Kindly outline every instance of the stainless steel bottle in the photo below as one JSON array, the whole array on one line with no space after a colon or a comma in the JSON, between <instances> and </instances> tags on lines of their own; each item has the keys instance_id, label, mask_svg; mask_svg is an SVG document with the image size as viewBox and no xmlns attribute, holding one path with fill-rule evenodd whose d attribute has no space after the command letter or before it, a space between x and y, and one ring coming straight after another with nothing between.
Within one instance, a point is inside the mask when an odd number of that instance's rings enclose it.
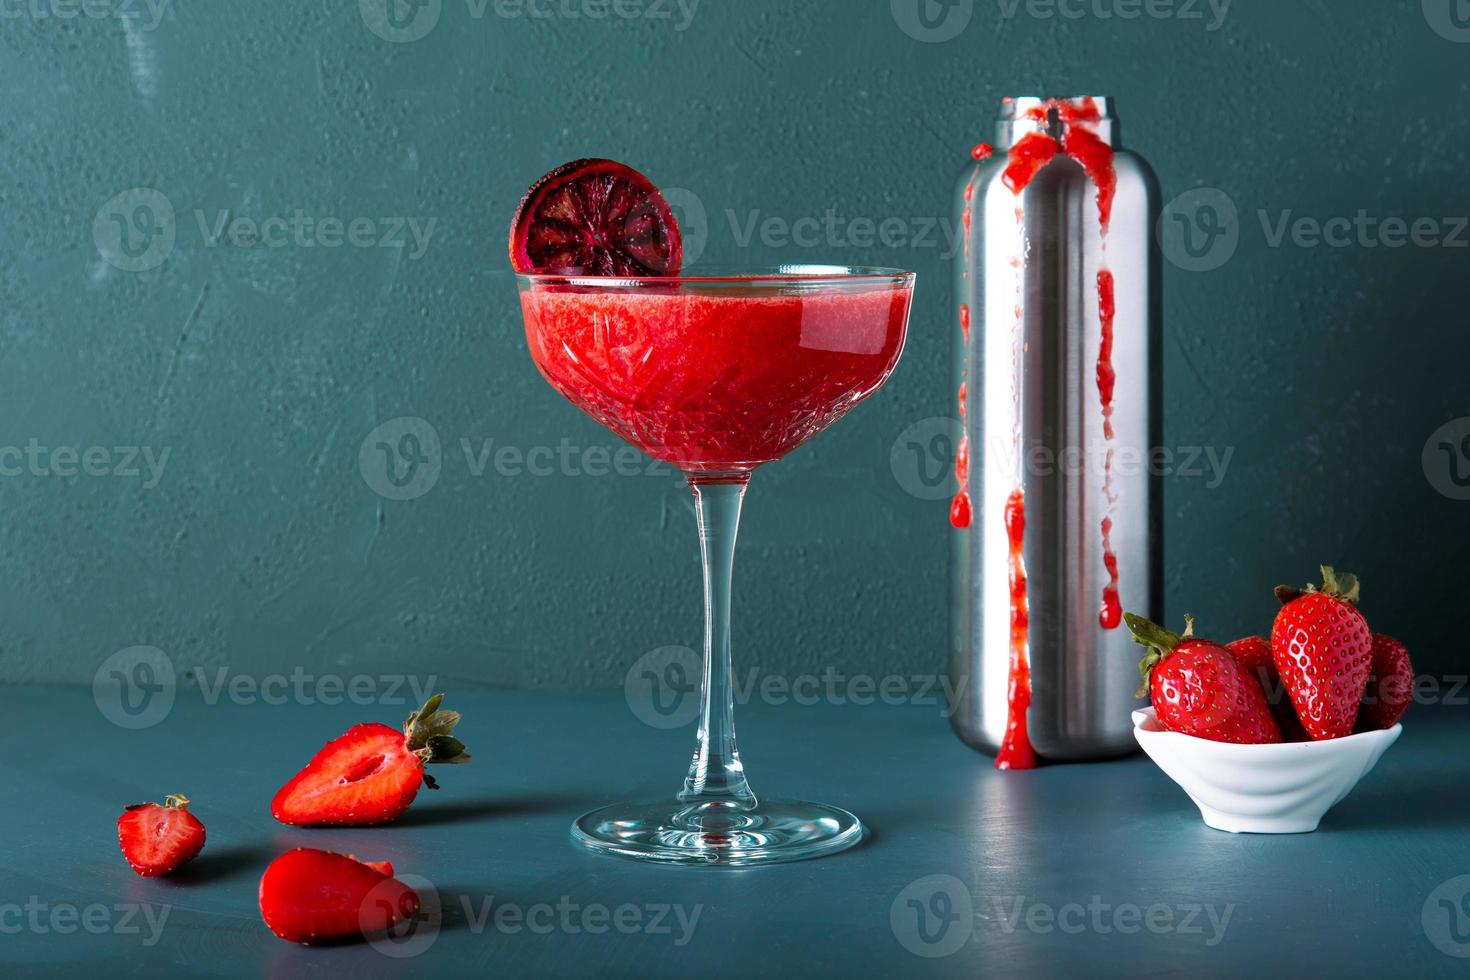
<instances>
[{"instance_id":1,"label":"stainless steel bottle","mask_svg":"<svg viewBox=\"0 0 1470 980\"><path fill-rule=\"evenodd\" d=\"M957 278L956 385L964 429L956 468L960 486L952 509L951 638L952 725L965 743L1000 756L997 765L1025 767L1027 755L1014 744L1019 734L1042 760L1086 760L1130 753L1140 652L1119 620L1121 609L1157 617L1161 601L1158 476L1159 416L1159 267L1154 236L1158 207L1157 182L1143 159L1118 147L1118 125L1110 98L1004 100L994 148L979 146L960 183L958 208L965 241Z\"/></svg>"}]
</instances>

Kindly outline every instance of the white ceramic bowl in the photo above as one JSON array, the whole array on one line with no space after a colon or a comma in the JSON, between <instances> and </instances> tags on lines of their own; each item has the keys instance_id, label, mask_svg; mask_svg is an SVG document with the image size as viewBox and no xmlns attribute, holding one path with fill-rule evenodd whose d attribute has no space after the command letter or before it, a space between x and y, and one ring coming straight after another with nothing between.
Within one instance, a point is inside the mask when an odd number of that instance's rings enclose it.
<instances>
[{"instance_id":1,"label":"white ceramic bowl","mask_svg":"<svg viewBox=\"0 0 1470 980\"><path fill-rule=\"evenodd\" d=\"M1402 733L1402 725L1325 741L1255 745L1224 743L1162 730L1152 708L1133 712L1135 738L1150 758L1192 798L1208 826L1233 833L1301 833L1315 831L1322 816L1351 791Z\"/></svg>"}]
</instances>

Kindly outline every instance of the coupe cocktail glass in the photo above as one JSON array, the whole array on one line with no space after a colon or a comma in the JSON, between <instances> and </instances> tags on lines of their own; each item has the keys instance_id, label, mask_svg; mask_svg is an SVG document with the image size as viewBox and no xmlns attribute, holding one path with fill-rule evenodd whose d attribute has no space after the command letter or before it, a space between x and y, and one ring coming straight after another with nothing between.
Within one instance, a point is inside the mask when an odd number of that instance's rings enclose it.
<instances>
[{"instance_id":1,"label":"coupe cocktail glass","mask_svg":"<svg viewBox=\"0 0 1470 980\"><path fill-rule=\"evenodd\" d=\"M694 495L703 559L705 623L701 711L696 748L683 789L672 801L610 805L580 817L572 827L573 841L596 852L655 862L709 866L744 866L833 854L860 841L864 830L855 816L831 805L757 798L749 785L735 742L731 677L730 596L733 557L742 502L753 469L783 456L834 422L884 383L901 356L915 277L903 271L832 266L785 266L756 274L634 279L561 275L517 275L528 345L540 372L560 393L622 438L684 472Z\"/></svg>"}]
</instances>

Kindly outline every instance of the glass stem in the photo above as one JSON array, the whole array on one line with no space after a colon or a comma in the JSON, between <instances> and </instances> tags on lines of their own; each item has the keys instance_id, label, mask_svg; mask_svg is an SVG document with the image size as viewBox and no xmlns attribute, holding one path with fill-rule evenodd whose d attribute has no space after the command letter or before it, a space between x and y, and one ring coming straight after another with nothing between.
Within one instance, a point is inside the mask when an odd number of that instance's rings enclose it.
<instances>
[{"instance_id":1,"label":"glass stem","mask_svg":"<svg viewBox=\"0 0 1470 980\"><path fill-rule=\"evenodd\" d=\"M730 612L733 561L741 509L749 477L746 473L735 477L711 478L689 477L695 500L703 569L705 624L701 712L696 749L679 801L697 804L737 805L742 809L753 808L757 801L747 782L739 756L734 732Z\"/></svg>"}]
</instances>

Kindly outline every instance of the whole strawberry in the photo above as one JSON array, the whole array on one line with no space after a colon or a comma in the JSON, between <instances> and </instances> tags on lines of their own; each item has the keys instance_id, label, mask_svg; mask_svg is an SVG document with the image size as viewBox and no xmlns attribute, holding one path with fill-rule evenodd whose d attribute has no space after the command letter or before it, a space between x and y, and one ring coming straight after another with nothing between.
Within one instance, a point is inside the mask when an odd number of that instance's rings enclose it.
<instances>
[{"instance_id":1,"label":"whole strawberry","mask_svg":"<svg viewBox=\"0 0 1470 980\"><path fill-rule=\"evenodd\" d=\"M1414 683L1413 670L1407 650L1402 643L1383 634L1374 634L1372 638L1370 674L1362 699L1356 726L1359 731L1386 730L1396 724L1412 700Z\"/></svg>"},{"instance_id":2,"label":"whole strawberry","mask_svg":"<svg viewBox=\"0 0 1470 980\"><path fill-rule=\"evenodd\" d=\"M1269 640L1258 636L1248 636L1226 644L1226 648L1243 664L1259 677L1269 701L1273 692L1270 686L1274 683L1279 683L1279 679L1272 656Z\"/></svg>"},{"instance_id":3,"label":"whole strawberry","mask_svg":"<svg viewBox=\"0 0 1470 980\"><path fill-rule=\"evenodd\" d=\"M1129 613L1123 617L1135 641L1149 651L1139 666L1143 681L1137 696L1150 695L1157 719L1166 730L1215 741L1245 744L1280 743L1281 733L1260 684L1253 672L1227 649L1211 641L1193 638L1193 620L1186 616L1186 630L1181 637L1139 616Z\"/></svg>"},{"instance_id":4,"label":"whole strawberry","mask_svg":"<svg viewBox=\"0 0 1470 980\"><path fill-rule=\"evenodd\" d=\"M1257 677L1281 732L1282 742L1307 742L1308 737L1282 684L1273 659L1269 640L1259 636L1250 636L1228 643L1225 647Z\"/></svg>"},{"instance_id":5,"label":"whole strawberry","mask_svg":"<svg viewBox=\"0 0 1470 980\"><path fill-rule=\"evenodd\" d=\"M1276 617L1272 631L1271 646L1276 667L1304 728L1314 741L1351 735L1371 666L1372 635L1364 618L1354 605L1359 595L1359 583L1353 574L1337 575L1330 566L1322 566L1323 585L1300 590L1281 585L1275 592L1284 604Z\"/></svg>"},{"instance_id":6,"label":"whole strawberry","mask_svg":"<svg viewBox=\"0 0 1470 980\"><path fill-rule=\"evenodd\" d=\"M435 695L406 720L403 731L378 723L359 724L324 746L301 771L279 790L271 803L272 815L283 823L301 826L382 824L396 819L409 807L423 784L437 789L435 781L424 771L427 763L461 764L470 760L463 744L451 734L461 717L458 712L438 709L443 695Z\"/></svg>"},{"instance_id":7,"label":"whole strawberry","mask_svg":"<svg viewBox=\"0 0 1470 980\"><path fill-rule=\"evenodd\" d=\"M206 836L204 825L188 810L189 801L184 795L168 795L163 803L142 803L128 806L118 820L119 843L125 858L134 871L143 876L156 876L169 873L196 857L204 847Z\"/></svg>"},{"instance_id":8,"label":"whole strawberry","mask_svg":"<svg viewBox=\"0 0 1470 980\"><path fill-rule=\"evenodd\" d=\"M296 848L281 855L268 866L260 881L258 897L262 918L271 931L284 940L307 944L361 937L383 932L418 914L421 899L412 888L395 878L389 862L363 862L352 856L310 848Z\"/></svg>"}]
</instances>

